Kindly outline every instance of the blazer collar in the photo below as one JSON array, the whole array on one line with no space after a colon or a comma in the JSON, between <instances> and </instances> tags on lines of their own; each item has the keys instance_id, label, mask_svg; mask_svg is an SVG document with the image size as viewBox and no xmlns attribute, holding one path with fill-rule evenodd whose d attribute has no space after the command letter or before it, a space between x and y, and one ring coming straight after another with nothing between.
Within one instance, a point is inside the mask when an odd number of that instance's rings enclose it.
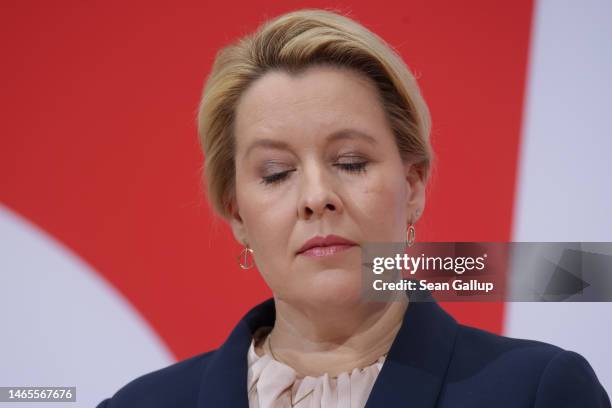
<instances>
[{"instance_id":1,"label":"blazer collar","mask_svg":"<svg viewBox=\"0 0 612 408\"><path fill-rule=\"evenodd\" d=\"M394 403L408 400L412 408L431 408L435 405L443 383L453 350L458 325L454 318L442 309L427 290L409 294L411 301L405 313L402 325L392 345L367 401L366 408L376 408L389 406ZM247 379L247 353L254 331L261 326L273 326L275 321L275 308L273 298L269 298L249 311L240 321L222 346L213 353L203 375L198 402L198 408L225 406L248 408Z\"/></svg>"}]
</instances>

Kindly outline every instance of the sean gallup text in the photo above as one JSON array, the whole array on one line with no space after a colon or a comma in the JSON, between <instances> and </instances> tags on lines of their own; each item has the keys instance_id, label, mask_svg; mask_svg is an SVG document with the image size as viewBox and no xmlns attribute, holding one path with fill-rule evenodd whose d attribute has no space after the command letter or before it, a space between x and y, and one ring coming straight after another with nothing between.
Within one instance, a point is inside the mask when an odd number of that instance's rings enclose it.
<instances>
[{"instance_id":1,"label":"sean gallup text","mask_svg":"<svg viewBox=\"0 0 612 408\"><path fill-rule=\"evenodd\" d=\"M446 291L468 291L472 292L477 291L481 291L487 293L494 290L494 282L482 282L475 279L466 280L456 279L451 282L429 282L425 279L417 280L411 280L403 279L395 282L386 282L382 280L375 280L373 283L374 290L381 291L389 290L393 291L396 290L400 291L413 290Z\"/></svg>"}]
</instances>

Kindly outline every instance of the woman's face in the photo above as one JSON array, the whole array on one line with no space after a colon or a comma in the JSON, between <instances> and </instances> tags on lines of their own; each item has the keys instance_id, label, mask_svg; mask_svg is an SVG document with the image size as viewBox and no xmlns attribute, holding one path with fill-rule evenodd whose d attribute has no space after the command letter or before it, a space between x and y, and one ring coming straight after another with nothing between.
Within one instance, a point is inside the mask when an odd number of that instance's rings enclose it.
<instances>
[{"instance_id":1,"label":"woman's face","mask_svg":"<svg viewBox=\"0 0 612 408\"><path fill-rule=\"evenodd\" d=\"M297 77L281 71L271 71L255 81L241 97L236 112L234 132L236 140L236 196L232 205L230 221L235 237L253 249L256 265L276 298L298 305L337 306L358 302L361 288L361 245L366 242L404 242L407 224L424 205L424 185L410 165L403 163L374 85L368 78L350 70L325 66L310 67ZM324 237L331 234L343 237L358 245L327 256L313 256L297 253L304 243L315 236Z\"/></svg>"}]
</instances>

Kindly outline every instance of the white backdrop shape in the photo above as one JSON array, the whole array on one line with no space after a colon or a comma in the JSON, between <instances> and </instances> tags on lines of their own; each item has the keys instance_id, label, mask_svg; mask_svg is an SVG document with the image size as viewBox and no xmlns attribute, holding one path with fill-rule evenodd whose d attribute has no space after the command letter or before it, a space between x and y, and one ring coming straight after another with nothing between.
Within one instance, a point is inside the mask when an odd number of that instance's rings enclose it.
<instances>
[{"instance_id":1,"label":"white backdrop shape","mask_svg":"<svg viewBox=\"0 0 612 408\"><path fill-rule=\"evenodd\" d=\"M110 396L126 383L138 376L173 363L174 358L155 332L130 304L93 269L68 248L0 203L0 320L2 324L0 339L0 386L77 386L77 402L68 404L72 407L92 408L104 398ZM27 403L0 403L1 406L27 407Z\"/></svg>"},{"instance_id":2,"label":"white backdrop shape","mask_svg":"<svg viewBox=\"0 0 612 408\"><path fill-rule=\"evenodd\" d=\"M610 120L612 103L612 1L591 0L578 3L567 0L540 0L535 3L525 108L514 220L513 241L558 242L612 242L612 124ZM612 361L609 350L612 339L612 303L508 303L506 310L505 335L542 340L582 354L589 360L604 387L612 398Z\"/></svg>"}]
</instances>

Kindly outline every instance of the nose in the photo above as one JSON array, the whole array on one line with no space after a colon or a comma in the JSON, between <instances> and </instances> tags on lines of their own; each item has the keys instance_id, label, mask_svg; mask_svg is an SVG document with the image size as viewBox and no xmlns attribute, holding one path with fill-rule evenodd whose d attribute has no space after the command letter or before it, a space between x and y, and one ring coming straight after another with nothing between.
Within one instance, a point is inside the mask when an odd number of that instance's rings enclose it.
<instances>
[{"instance_id":1,"label":"nose","mask_svg":"<svg viewBox=\"0 0 612 408\"><path fill-rule=\"evenodd\" d=\"M329 175L322 166L314 165L309 168L304 170L302 179L300 185L300 197L298 203L298 217L305 220L323 217L326 211L331 211L331 214L339 214L342 210L342 203L337 193L335 185L338 181L333 179L333 176Z\"/></svg>"}]
</instances>

